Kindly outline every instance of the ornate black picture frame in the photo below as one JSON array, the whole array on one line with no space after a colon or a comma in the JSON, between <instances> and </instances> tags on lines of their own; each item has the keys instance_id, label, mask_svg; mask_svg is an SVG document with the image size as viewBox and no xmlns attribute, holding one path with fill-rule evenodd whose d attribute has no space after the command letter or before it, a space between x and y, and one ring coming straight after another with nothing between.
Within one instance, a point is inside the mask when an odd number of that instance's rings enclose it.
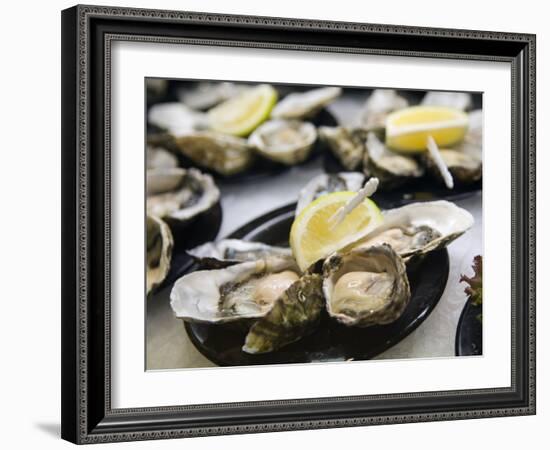
<instances>
[{"instance_id":1,"label":"ornate black picture frame","mask_svg":"<svg viewBox=\"0 0 550 450\"><path fill-rule=\"evenodd\" d=\"M535 36L528 34L425 28L357 23L351 23L90 6L76 6L62 12L62 388L62 438L77 443L89 443L352 426L535 414ZM511 387L503 388L288 400L242 403L126 409L111 408L110 303L110 52L112 42L117 40L284 49L323 52L338 52L506 62L511 64L512 82L512 298Z\"/></svg>"}]
</instances>

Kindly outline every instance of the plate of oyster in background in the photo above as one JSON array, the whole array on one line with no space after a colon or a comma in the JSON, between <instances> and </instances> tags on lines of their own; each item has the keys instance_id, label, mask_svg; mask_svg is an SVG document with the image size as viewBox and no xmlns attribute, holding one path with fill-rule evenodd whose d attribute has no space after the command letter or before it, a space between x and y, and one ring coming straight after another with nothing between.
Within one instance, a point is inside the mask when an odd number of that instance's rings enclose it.
<instances>
[{"instance_id":1,"label":"plate of oyster in background","mask_svg":"<svg viewBox=\"0 0 550 450\"><path fill-rule=\"evenodd\" d=\"M319 126L337 126L337 121L326 108L342 94L342 88L328 87L289 91L282 87L265 84L250 85L241 83L215 82L201 82L182 86L172 83L172 94L167 96L168 101L163 101L157 96L154 102L148 105L147 117L149 145L161 147L172 153L183 167L195 167L225 181L239 182L278 173L306 162L320 155L317 130Z\"/></svg>"},{"instance_id":2,"label":"plate of oyster in background","mask_svg":"<svg viewBox=\"0 0 550 450\"><path fill-rule=\"evenodd\" d=\"M325 148L325 170L330 173L344 170L361 172L368 177L377 177L380 181L379 196L383 196L386 201L396 205L408 202L441 199L458 200L481 190L482 180L482 118L480 94L453 92L428 92L420 95L415 91L398 91L390 89L374 89L367 98L358 115L349 123L333 127L319 127L319 137ZM434 137L435 148L429 148L426 137L431 133Z\"/></svg>"}]
</instances>

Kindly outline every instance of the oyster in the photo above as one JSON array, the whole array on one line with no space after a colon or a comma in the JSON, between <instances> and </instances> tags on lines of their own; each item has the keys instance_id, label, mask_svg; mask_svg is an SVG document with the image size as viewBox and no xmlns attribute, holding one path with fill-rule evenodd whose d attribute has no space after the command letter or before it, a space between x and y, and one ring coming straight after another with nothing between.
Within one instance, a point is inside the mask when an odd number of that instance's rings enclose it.
<instances>
[{"instance_id":1,"label":"oyster","mask_svg":"<svg viewBox=\"0 0 550 450\"><path fill-rule=\"evenodd\" d=\"M317 133L315 128L311 123L307 122L284 120L270 120L259 126L249 137L248 143L256 149L261 155L270 160L288 165L292 165L300 163L306 160L310 154L317 137Z\"/></svg>"},{"instance_id":2,"label":"oyster","mask_svg":"<svg viewBox=\"0 0 550 450\"><path fill-rule=\"evenodd\" d=\"M176 281L170 295L172 309L177 317L191 322L226 323L246 319L251 319L265 316L272 308L275 302L293 283L299 279L299 271L293 258L283 257L271 257L263 259L241 263L221 269L197 271L185 275Z\"/></svg>"},{"instance_id":3,"label":"oyster","mask_svg":"<svg viewBox=\"0 0 550 450\"><path fill-rule=\"evenodd\" d=\"M323 265L323 289L328 314L345 325L364 327L380 324L387 324L396 320L401 316L411 297L410 289L404 261L387 243L366 248L357 249L345 254L336 254L327 259Z\"/></svg>"},{"instance_id":4,"label":"oyster","mask_svg":"<svg viewBox=\"0 0 550 450\"><path fill-rule=\"evenodd\" d=\"M367 131L360 128L338 127L319 127L319 135L321 139L329 148L334 155L346 170L352 171L360 168L362 164L365 151L365 140L367 135Z\"/></svg>"},{"instance_id":5,"label":"oyster","mask_svg":"<svg viewBox=\"0 0 550 450\"><path fill-rule=\"evenodd\" d=\"M465 150L457 149L440 149L439 153L442 159L452 176L453 180L459 184L465 185L473 183L481 179L482 173L482 161L477 153ZM438 180L442 180L441 173L439 169L428 152L424 156L425 165L431 174Z\"/></svg>"},{"instance_id":6,"label":"oyster","mask_svg":"<svg viewBox=\"0 0 550 450\"><path fill-rule=\"evenodd\" d=\"M451 148L440 149L439 152L442 158L453 178L458 183L464 185L473 183L481 179L482 175L482 110L476 110L469 113L469 124L468 131L463 141L457 145ZM435 178L441 180L441 174L431 157L430 153L426 152L423 159L426 166Z\"/></svg>"},{"instance_id":7,"label":"oyster","mask_svg":"<svg viewBox=\"0 0 550 450\"><path fill-rule=\"evenodd\" d=\"M157 147L147 147L146 154L146 165L147 169L155 169L170 168L174 168L178 166L178 162L176 157L171 153L163 148Z\"/></svg>"},{"instance_id":8,"label":"oyster","mask_svg":"<svg viewBox=\"0 0 550 450\"><path fill-rule=\"evenodd\" d=\"M147 228L147 257L146 290L147 294L164 280L170 268L171 259L173 244L173 237L168 225L158 218L153 216L148 215L146 220Z\"/></svg>"},{"instance_id":9,"label":"oyster","mask_svg":"<svg viewBox=\"0 0 550 450\"><path fill-rule=\"evenodd\" d=\"M181 101L190 108L197 110L206 110L235 96L247 89L249 87L229 82L201 82L193 89L182 90L178 93Z\"/></svg>"},{"instance_id":10,"label":"oyster","mask_svg":"<svg viewBox=\"0 0 550 450\"><path fill-rule=\"evenodd\" d=\"M175 136L195 130L200 129L205 129L208 125L208 121L206 115L200 112L192 110L183 104L178 102L170 102L166 103L159 103L152 106L148 112L148 120L150 124L167 131Z\"/></svg>"},{"instance_id":11,"label":"oyster","mask_svg":"<svg viewBox=\"0 0 550 450\"><path fill-rule=\"evenodd\" d=\"M398 95L396 91L391 89L375 89L368 98L363 107L359 117L359 125L370 130L382 129L385 128L385 121L388 114L396 110L404 108L408 106L408 103L406 99Z\"/></svg>"},{"instance_id":12,"label":"oyster","mask_svg":"<svg viewBox=\"0 0 550 450\"><path fill-rule=\"evenodd\" d=\"M188 158L198 165L216 172L222 175L229 176L242 172L250 166L254 158L254 154L252 148L245 139L240 138L220 133L208 131L201 132L192 132L176 136L175 141L179 151Z\"/></svg>"},{"instance_id":13,"label":"oyster","mask_svg":"<svg viewBox=\"0 0 550 450\"><path fill-rule=\"evenodd\" d=\"M276 104L271 113L271 118L282 119L306 119L312 117L342 94L342 89L339 87L324 87L315 89L302 93L293 93L288 95Z\"/></svg>"},{"instance_id":14,"label":"oyster","mask_svg":"<svg viewBox=\"0 0 550 450\"><path fill-rule=\"evenodd\" d=\"M317 274L306 274L295 282L278 297L270 311L252 325L246 337L242 350L247 353L254 354L271 352L298 340L313 331L318 323L324 304L324 299L322 289L322 277Z\"/></svg>"},{"instance_id":15,"label":"oyster","mask_svg":"<svg viewBox=\"0 0 550 450\"><path fill-rule=\"evenodd\" d=\"M218 202L220 193L211 176L203 173L196 169L168 168L166 169L151 169L147 171L147 213L158 217L180 221L186 221L208 210Z\"/></svg>"},{"instance_id":16,"label":"oyster","mask_svg":"<svg viewBox=\"0 0 550 450\"><path fill-rule=\"evenodd\" d=\"M369 177L378 177L381 187L388 188L399 186L413 178L418 178L424 174L423 167L412 157L399 154L388 149L376 136L373 132L369 132L367 137L366 146L366 150L364 154L363 167L364 173Z\"/></svg>"},{"instance_id":17,"label":"oyster","mask_svg":"<svg viewBox=\"0 0 550 450\"><path fill-rule=\"evenodd\" d=\"M431 202L413 203L397 208L384 211L382 224L348 247L348 249L366 248L384 243L388 244L403 258L408 261L414 256L420 256L429 252L443 248L466 232L474 223L473 216L467 211L448 201L440 200Z\"/></svg>"},{"instance_id":18,"label":"oyster","mask_svg":"<svg viewBox=\"0 0 550 450\"><path fill-rule=\"evenodd\" d=\"M364 175L358 172L341 172L334 174L321 174L311 179L301 190L299 194L296 210L296 216L308 205L317 198L322 195L333 192L344 191L358 191L363 185Z\"/></svg>"},{"instance_id":19,"label":"oyster","mask_svg":"<svg viewBox=\"0 0 550 450\"><path fill-rule=\"evenodd\" d=\"M469 93L459 92L428 91L421 102L422 105L431 106L440 106L453 108L463 110L469 109L472 104L472 97Z\"/></svg>"},{"instance_id":20,"label":"oyster","mask_svg":"<svg viewBox=\"0 0 550 450\"><path fill-rule=\"evenodd\" d=\"M236 239L224 239L219 241L206 243L187 251L201 266L208 268L219 268L247 261L253 261L274 256L278 256L291 258L292 254L290 248L272 246L258 242L253 242Z\"/></svg>"}]
</instances>

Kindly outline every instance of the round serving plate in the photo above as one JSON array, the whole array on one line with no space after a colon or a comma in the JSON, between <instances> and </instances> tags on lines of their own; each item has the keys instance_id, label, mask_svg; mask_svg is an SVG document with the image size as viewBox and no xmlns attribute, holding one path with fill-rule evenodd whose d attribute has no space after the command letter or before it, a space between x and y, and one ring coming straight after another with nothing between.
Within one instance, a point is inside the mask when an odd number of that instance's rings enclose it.
<instances>
[{"instance_id":1,"label":"round serving plate","mask_svg":"<svg viewBox=\"0 0 550 450\"><path fill-rule=\"evenodd\" d=\"M402 340L421 324L435 307L445 288L449 270L448 252L444 249L429 254L408 271L412 297L409 304L400 318L391 324L365 328L347 327L336 322L323 313L320 324L312 334L275 352L259 355L250 355L241 350L247 331L236 330L230 326L202 324L185 322L185 327L192 342L203 355L216 364L223 366L231 366L361 360L371 359ZM290 228L293 221L296 204L291 204L268 213L250 222L227 237L262 242L273 245L287 245ZM186 273L197 269L197 265L191 265L186 268Z\"/></svg>"},{"instance_id":2,"label":"round serving plate","mask_svg":"<svg viewBox=\"0 0 550 450\"><path fill-rule=\"evenodd\" d=\"M455 343L455 352L456 356L477 356L482 354L482 322L481 317L482 309L482 305L473 305L469 299L465 305L462 311L458 322Z\"/></svg>"}]
</instances>

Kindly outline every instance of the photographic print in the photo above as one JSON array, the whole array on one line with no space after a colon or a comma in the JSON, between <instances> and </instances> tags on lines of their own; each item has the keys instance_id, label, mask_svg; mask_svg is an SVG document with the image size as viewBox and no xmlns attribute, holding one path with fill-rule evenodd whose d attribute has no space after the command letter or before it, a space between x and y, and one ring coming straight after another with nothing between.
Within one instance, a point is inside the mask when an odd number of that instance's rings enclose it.
<instances>
[{"instance_id":1,"label":"photographic print","mask_svg":"<svg viewBox=\"0 0 550 450\"><path fill-rule=\"evenodd\" d=\"M482 355L482 226L483 110L481 93L359 87L302 85L146 78L146 159L146 370L275 364L349 362L376 359L401 359Z\"/></svg>"}]
</instances>

